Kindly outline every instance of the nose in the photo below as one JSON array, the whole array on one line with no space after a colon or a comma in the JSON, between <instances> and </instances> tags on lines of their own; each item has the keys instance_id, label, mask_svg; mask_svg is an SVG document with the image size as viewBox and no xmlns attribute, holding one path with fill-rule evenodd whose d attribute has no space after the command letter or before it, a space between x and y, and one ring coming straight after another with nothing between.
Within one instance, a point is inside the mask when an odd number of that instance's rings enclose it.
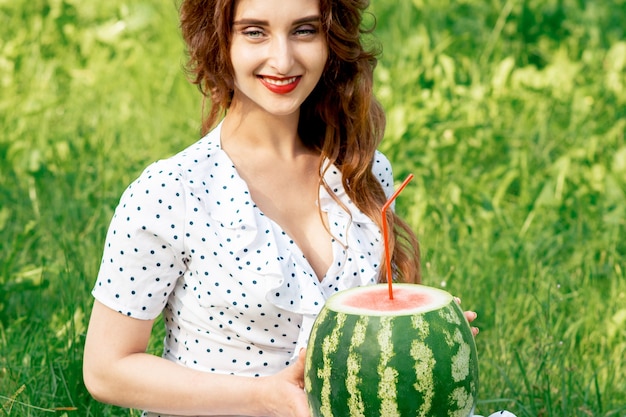
<instances>
[{"instance_id":1,"label":"nose","mask_svg":"<svg viewBox=\"0 0 626 417\"><path fill-rule=\"evenodd\" d=\"M293 66L294 64L294 55L293 46L286 36L276 36L272 38L270 45L269 58L269 64L278 74L287 75Z\"/></svg>"}]
</instances>

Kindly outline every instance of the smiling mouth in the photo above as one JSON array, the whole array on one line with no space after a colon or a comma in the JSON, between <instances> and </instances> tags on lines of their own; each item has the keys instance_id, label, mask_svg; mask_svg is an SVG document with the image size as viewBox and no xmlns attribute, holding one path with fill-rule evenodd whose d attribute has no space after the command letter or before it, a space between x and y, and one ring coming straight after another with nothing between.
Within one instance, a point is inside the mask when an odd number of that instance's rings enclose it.
<instances>
[{"instance_id":1,"label":"smiling mouth","mask_svg":"<svg viewBox=\"0 0 626 417\"><path fill-rule=\"evenodd\" d=\"M272 92L278 94L285 94L289 93L295 89L298 85L302 77L300 76L296 76L284 78L280 78L258 75L257 77L266 88Z\"/></svg>"}]
</instances>

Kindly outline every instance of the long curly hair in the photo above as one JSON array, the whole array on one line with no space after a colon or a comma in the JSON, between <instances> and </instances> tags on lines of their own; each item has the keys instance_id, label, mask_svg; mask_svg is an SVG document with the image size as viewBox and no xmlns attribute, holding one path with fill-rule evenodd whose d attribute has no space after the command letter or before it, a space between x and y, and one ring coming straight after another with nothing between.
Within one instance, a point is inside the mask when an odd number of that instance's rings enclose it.
<instances>
[{"instance_id":1,"label":"long curly hair","mask_svg":"<svg viewBox=\"0 0 626 417\"><path fill-rule=\"evenodd\" d=\"M343 185L348 195L360 210L382 228L381 208L387 200L382 187L371 171L375 152L383 136L386 122L384 111L373 95L373 71L376 66L378 49L364 47L363 35L372 32L375 24L368 28L363 27L363 16L370 0L319 0L322 26L329 50L329 57L322 77L310 95L301 106L298 132L304 144L320 153L320 184L333 194L324 180L324 160L334 164L342 173ZM229 57L236 0L182 0L180 7L181 31L187 46L188 61L186 67L192 83L198 86L205 99L210 100L210 108L203 121L203 133L214 127L230 106L233 95L234 71ZM406 282L420 282L420 256L417 238L408 225L392 211L387 212L387 221L391 232L389 244L394 270L394 280ZM385 271L382 267L379 281L386 281Z\"/></svg>"}]
</instances>

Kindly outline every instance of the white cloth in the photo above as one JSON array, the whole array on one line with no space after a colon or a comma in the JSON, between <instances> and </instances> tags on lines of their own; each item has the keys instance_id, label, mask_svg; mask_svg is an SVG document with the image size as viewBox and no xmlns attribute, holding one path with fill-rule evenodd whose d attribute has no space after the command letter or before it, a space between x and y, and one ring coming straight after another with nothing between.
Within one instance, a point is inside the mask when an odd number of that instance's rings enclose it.
<instances>
[{"instance_id":1,"label":"white cloth","mask_svg":"<svg viewBox=\"0 0 626 417\"><path fill-rule=\"evenodd\" d=\"M101 266L92 295L102 303L123 314L140 319L153 319L163 312L166 329L163 356L184 366L203 371L250 376L272 375L291 363L307 340L314 319L328 297L338 290L376 283L383 249L381 232L374 223L354 206L345 193L339 171L331 166L324 179L350 213L346 212L322 187L318 205L327 213L332 236L333 263L321 282L296 244L277 224L263 214L252 200L247 186L220 145L221 125L205 137L179 154L151 165L125 190L109 227ZM379 152L372 167L388 195L393 193L393 179L390 164Z\"/></svg>"}]
</instances>

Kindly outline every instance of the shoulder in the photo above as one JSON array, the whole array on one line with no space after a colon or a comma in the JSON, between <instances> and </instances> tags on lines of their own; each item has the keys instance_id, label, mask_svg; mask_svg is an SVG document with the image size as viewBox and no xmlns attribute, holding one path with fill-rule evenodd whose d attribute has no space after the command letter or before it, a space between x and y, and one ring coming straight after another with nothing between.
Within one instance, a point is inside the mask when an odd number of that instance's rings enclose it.
<instances>
[{"instance_id":1,"label":"shoulder","mask_svg":"<svg viewBox=\"0 0 626 417\"><path fill-rule=\"evenodd\" d=\"M212 166L211 159L220 149L219 132L219 128L217 128L202 138L178 153L168 158L158 160L147 166L137 179L131 183L127 191L133 189L139 189L147 194L152 190L156 191L160 189L171 188L181 188L188 184L194 184L198 178L207 178L211 176L207 171L210 171Z\"/></svg>"},{"instance_id":2,"label":"shoulder","mask_svg":"<svg viewBox=\"0 0 626 417\"><path fill-rule=\"evenodd\" d=\"M175 155L152 163L145 168L138 177L129 184L122 194L115 210L115 219L133 219L145 226L156 227L171 221L167 226L184 220L184 216L191 203L199 193L197 188L202 187L206 188L213 187L211 178L220 167L214 165L215 154L219 151L219 134L217 135L218 141L215 141L215 134L210 133L187 148ZM130 223L122 227L131 227Z\"/></svg>"},{"instance_id":3,"label":"shoulder","mask_svg":"<svg viewBox=\"0 0 626 417\"><path fill-rule=\"evenodd\" d=\"M376 151L373 160L372 168L372 172L381 184L388 198L393 194L394 185L392 165L386 156L380 151Z\"/></svg>"}]
</instances>

